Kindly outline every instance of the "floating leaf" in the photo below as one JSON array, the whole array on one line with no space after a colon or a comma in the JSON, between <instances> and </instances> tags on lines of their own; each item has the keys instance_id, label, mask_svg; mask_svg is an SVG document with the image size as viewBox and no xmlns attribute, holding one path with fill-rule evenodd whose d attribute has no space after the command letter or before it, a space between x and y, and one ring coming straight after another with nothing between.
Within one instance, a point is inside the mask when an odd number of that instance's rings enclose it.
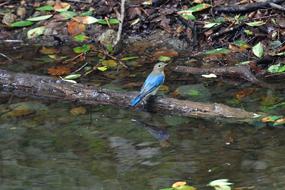
<instances>
[{"instance_id":1,"label":"floating leaf","mask_svg":"<svg viewBox=\"0 0 285 190\"><path fill-rule=\"evenodd\" d=\"M55 11L60 12L66 11L72 6L68 3L64 2L58 2L53 6L55 7L53 7Z\"/></svg>"},{"instance_id":2,"label":"floating leaf","mask_svg":"<svg viewBox=\"0 0 285 190\"><path fill-rule=\"evenodd\" d=\"M34 24L34 22L26 20L25 21L21 21L15 22L11 24L11 27L22 27L29 26Z\"/></svg>"},{"instance_id":3,"label":"floating leaf","mask_svg":"<svg viewBox=\"0 0 285 190\"><path fill-rule=\"evenodd\" d=\"M33 17L26 19L29 21L39 21L46 20L52 17L54 15L45 15L41 16Z\"/></svg>"},{"instance_id":4,"label":"floating leaf","mask_svg":"<svg viewBox=\"0 0 285 190\"><path fill-rule=\"evenodd\" d=\"M63 79L68 80L73 80L81 77L81 74L70 74L72 75L68 75L63 78Z\"/></svg>"},{"instance_id":5,"label":"floating leaf","mask_svg":"<svg viewBox=\"0 0 285 190\"><path fill-rule=\"evenodd\" d=\"M230 50L226 48L216 48L218 49L209 50L204 52L203 54L206 55L223 54L227 54L230 53Z\"/></svg>"},{"instance_id":6,"label":"floating leaf","mask_svg":"<svg viewBox=\"0 0 285 190\"><path fill-rule=\"evenodd\" d=\"M76 12L70 11L62 11L64 12L60 12L60 14L63 18L67 20L68 19L70 19L76 16L78 14Z\"/></svg>"},{"instance_id":7,"label":"floating leaf","mask_svg":"<svg viewBox=\"0 0 285 190\"><path fill-rule=\"evenodd\" d=\"M285 64L281 65L279 62L278 64L272 65L267 69L269 71L267 72L274 73L280 73L285 72Z\"/></svg>"},{"instance_id":8,"label":"floating leaf","mask_svg":"<svg viewBox=\"0 0 285 190\"><path fill-rule=\"evenodd\" d=\"M213 73L209 74L205 74L201 75L202 77L207 78L216 78L218 77L214 74Z\"/></svg>"},{"instance_id":9,"label":"floating leaf","mask_svg":"<svg viewBox=\"0 0 285 190\"><path fill-rule=\"evenodd\" d=\"M52 67L48 68L48 72L51 76L52 75L56 76L69 74L71 71L69 67L63 66L54 66L56 67Z\"/></svg>"},{"instance_id":10,"label":"floating leaf","mask_svg":"<svg viewBox=\"0 0 285 190\"><path fill-rule=\"evenodd\" d=\"M28 31L27 34L28 39L34 38L39 36L43 34L46 28L45 26L41 26L41 27L34 28Z\"/></svg>"},{"instance_id":11,"label":"floating leaf","mask_svg":"<svg viewBox=\"0 0 285 190\"><path fill-rule=\"evenodd\" d=\"M94 17L90 16L76 16L78 17L74 17L73 20L74 20L81 23L86 24L92 24L98 22L98 19Z\"/></svg>"},{"instance_id":12,"label":"floating leaf","mask_svg":"<svg viewBox=\"0 0 285 190\"><path fill-rule=\"evenodd\" d=\"M73 37L74 41L81 42L82 42L88 39L89 37L83 34L79 34Z\"/></svg>"},{"instance_id":13,"label":"floating leaf","mask_svg":"<svg viewBox=\"0 0 285 190\"><path fill-rule=\"evenodd\" d=\"M159 61L166 62L171 60L171 57L165 56L160 56L158 59Z\"/></svg>"},{"instance_id":14,"label":"floating leaf","mask_svg":"<svg viewBox=\"0 0 285 190\"><path fill-rule=\"evenodd\" d=\"M101 67L97 67L97 71L98 70L103 72L107 70L109 68L107 66L103 66Z\"/></svg>"},{"instance_id":15,"label":"floating leaf","mask_svg":"<svg viewBox=\"0 0 285 190\"><path fill-rule=\"evenodd\" d=\"M123 61L127 61L135 59L138 59L140 57L136 56L129 56L131 57L125 57L120 59Z\"/></svg>"},{"instance_id":16,"label":"floating leaf","mask_svg":"<svg viewBox=\"0 0 285 190\"><path fill-rule=\"evenodd\" d=\"M120 23L120 21L119 20L114 18L110 18L109 20L108 18L108 22L104 19L99 19L98 18L97 23L105 25L108 25L108 23L111 25L115 25Z\"/></svg>"},{"instance_id":17,"label":"floating leaf","mask_svg":"<svg viewBox=\"0 0 285 190\"><path fill-rule=\"evenodd\" d=\"M117 66L117 62L114 60L104 60L100 63L103 63L101 64L109 68L116 68Z\"/></svg>"},{"instance_id":18,"label":"floating leaf","mask_svg":"<svg viewBox=\"0 0 285 190\"><path fill-rule=\"evenodd\" d=\"M263 56L264 52L263 46L261 42L257 43L254 47L253 45L252 50L255 56L258 56L256 57L261 58Z\"/></svg>"},{"instance_id":19,"label":"floating leaf","mask_svg":"<svg viewBox=\"0 0 285 190\"><path fill-rule=\"evenodd\" d=\"M220 180L215 180L209 183L208 185L214 188L216 189L214 190L231 190L230 184L231 186L233 183L228 182L228 179L218 179Z\"/></svg>"},{"instance_id":20,"label":"floating leaf","mask_svg":"<svg viewBox=\"0 0 285 190\"><path fill-rule=\"evenodd\" d=\"M55 9L50 5L46 5L44 6L42 6L35 9L38 11L52 11Z\"/></svg>"},{"instance_id":21,"label":"floating leaf","mask_svg":"<svg viewBox=\"0 0 285 190\"><path fill-rule=\"evenodd\" d=\"M74 52L79 54L82 53L86 53L91 49L90 45L84 44L84 45L80 47L80 46L73 48L73 50Z\"/></svg>"},{"instance_id":22,"label":"floating leaf","mask_svg":"<svg viewBox=\"0 0 285 190\"><path fill-rule=\"evenodd\" d=\"M250 22L246 23L246 25L254 27L263 25L266 23L263 21L253 21L255 22Z\"/></svg>"}]
</instances>

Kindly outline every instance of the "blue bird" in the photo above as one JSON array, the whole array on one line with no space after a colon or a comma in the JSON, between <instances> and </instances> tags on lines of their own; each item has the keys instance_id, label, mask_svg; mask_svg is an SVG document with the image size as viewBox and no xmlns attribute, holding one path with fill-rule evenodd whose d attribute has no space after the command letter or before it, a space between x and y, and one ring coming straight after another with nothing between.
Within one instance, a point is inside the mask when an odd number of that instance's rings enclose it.
<instances>
[{"instance_id":1,"label":"blue bird","mask_svg":"<svg viewBox=\"0 0 285 190\"><path fill-rule=\"evenodd\" d=\"M131 100L130 104L131 106L135 106L143 100L147 99L150 95L155 95L160 86L163 84L165 79L164 68L167 64L162 62L159 62L154 66L153 71L149 74L142 87L138 96Z\"/></svg>"}]
</instances>

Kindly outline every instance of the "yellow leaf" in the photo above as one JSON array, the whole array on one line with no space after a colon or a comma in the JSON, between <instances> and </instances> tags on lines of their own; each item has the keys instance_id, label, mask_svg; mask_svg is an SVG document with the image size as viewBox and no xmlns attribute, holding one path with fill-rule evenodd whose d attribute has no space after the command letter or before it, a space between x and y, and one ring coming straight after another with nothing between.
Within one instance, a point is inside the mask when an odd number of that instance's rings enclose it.
<instances>
[{"instance_id":1,"label":"yellow leaf","mask_svg":"<svg viewBox=\"0 0 285 190\"><path fill-rule=\"evenodd\" d=\"M172 184L172 188L177 188L181 186L183 186L187 184L185 181L177 181L179 182L174 182L176 183Z\"/></svg>"},{"instance_id":2,"label":"yellow leaf","mask_svg":"<svg viewBox=\"0 0 285 190\"><path fill-rule=\"evenodd\" d=\"M102 65L103 65L109 68L116 68L117 64L118 63L114 60L104 60L102 61Z\"/></svg>"}]
</instances>

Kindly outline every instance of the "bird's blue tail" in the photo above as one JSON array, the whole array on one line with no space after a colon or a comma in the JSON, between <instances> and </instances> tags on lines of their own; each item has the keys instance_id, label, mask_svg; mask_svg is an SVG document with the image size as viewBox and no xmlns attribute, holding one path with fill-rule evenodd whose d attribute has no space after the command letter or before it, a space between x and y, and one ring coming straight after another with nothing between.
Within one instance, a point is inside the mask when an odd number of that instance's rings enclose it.
<instances>
[{"instance_id":1,"label":"bird's blue tail","mask_svg":"<svg viewBox=\"0 0 285 190\"><path fill-rule=\"evenodd\" d=\"M130 103L131 106L133 107L137 105L143 98L144 96L140 94L139 95L132 99Z\"/></svg>"}]
</instances>

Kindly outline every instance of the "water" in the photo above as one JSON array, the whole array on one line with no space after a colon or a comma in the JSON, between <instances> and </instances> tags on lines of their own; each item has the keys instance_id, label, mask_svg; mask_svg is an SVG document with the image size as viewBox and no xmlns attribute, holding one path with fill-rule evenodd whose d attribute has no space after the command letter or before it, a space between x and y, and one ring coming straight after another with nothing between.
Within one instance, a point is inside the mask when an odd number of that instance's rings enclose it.
<instances>
[{"instance_id":1,"label":"water","mask_svg":"<svg viewBox=\"0 0 285 190\"><path fill-rule=\"evenodd\" d=\"M208 121L200 119L155 114L123 109L115 109L111 106L89 106L66 102L50 102L46 100L22 99L10 96L1 98L0 105L0 190L21 189L41 189L54 190L58 189L107 190L155 190L168 187L176 181L186 181L199 189L211 189L206 186L211 180L226 178L233 182L235 187L247 187L260 190L285 190L285 168L284 164L285 150L285 130L281 128L260 127L247 124L231 124L218 121ZM258 111L262 108L260 104L261 98L269 94L284 101L284 96L280 91L273 92L244 83L239 89L250 87L255 88L255 93L244 100L238 105L233 100L233 94L238 90L236 86L215 81L203 83L212 93L205 101L213 101L230 104L253 111ZM1 57L1 68L17 71L46 74L46 70L55 63L45 63L39 58L43 56L32 52L23 54L24 49L20 49L8 55L18 60L18 64L8 64ZM81 81L91 81L98 85L127 90L138 88L123 87L126 83L138 81L143 74L138 74L134 77L127 77L123 74L118 74L114 71L110 75L116 75L116 80L105 74L95 74ZM172 92L180 85L186 85L185 81L177 80L174 84L166 83ZM72 116L71 109L80 107L87 112ZM18 106L24 107L25 112L14 112ZM179 79L178 75L172 75L171 79ZM193 84L198 79L192 78Z\"/></svg>"}]
</instances>

